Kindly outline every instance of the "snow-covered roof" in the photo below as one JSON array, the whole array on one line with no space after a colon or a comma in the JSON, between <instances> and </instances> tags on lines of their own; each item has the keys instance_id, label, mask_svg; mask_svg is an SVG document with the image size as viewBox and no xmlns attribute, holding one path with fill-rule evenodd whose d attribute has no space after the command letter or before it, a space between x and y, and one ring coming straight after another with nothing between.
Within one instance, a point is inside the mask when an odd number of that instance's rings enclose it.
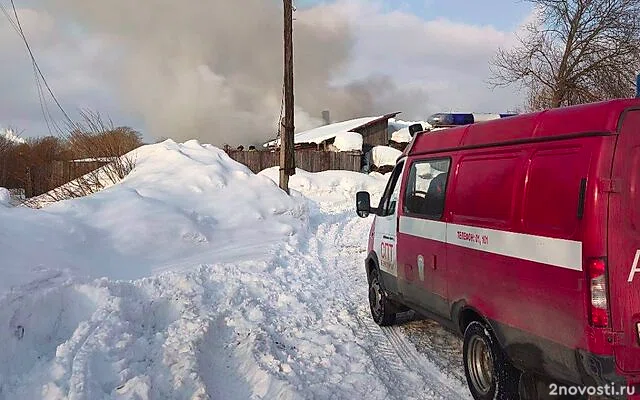
<instances>
[{"instance_id":1,"label":"snow-covered roof","mask_svg":"<svg viewBox=\"0 0 640 400\"><path fill-rule=\"evenodd\" d=\"M327 140L332 138L341 133L353 131L358 128L378 120L387 119L393 116L399 114L397 113L373 117L366 117L349 120L322 126L295 134L294 139L294 144L307 143L312 143L319 144ZM264 147L275 146L279 145L280 141L281 140L277 139L264 144Z\"/></svg>"},{"instance_id":2,"label":"snow-covered roof","mask_svg":"<svg viewBox=\"0 0 640 400\"><path fill-rule=\"evenodd\" d=\"M412 137L411 135L408 127L406 127L398 130L392 133L392 135L391 140L398 143L407 143L411 141Z\"/></svg>"},{"instance_id":3,"label":"snow-covered roof","mask_svg":"<svg viewBox=\"0 0 640 400\"><path fill-rule=\"evenodd\" d=\"M12 142L19 144L22 144L26 143L26 140L14 134L13 130L9 129L5 129L5 130L0 131L0 136L2 136L9 141Z\"/></svg>"},{"instance_id":4,"label":"snow-covered roof","mask_svg":"<svg viewBox=\"0 0 640 400\"><path fill-rule=\"evenodd\" d=\"M375 146L372 150L372 161L374 166L380 167L390 165L395 166L397 160L402 154L402 152L394 148L386 146Z\"/></svg>"},{"instance_id":5,"label":"snow-covered roof","mask_svg":"<svg viewBox=\"0 0 640 400\"><path fill-rule=\"evenodd\" d=\"M338 151L351 151L362 150L363 143L363 139L362 135L356 132L350 132L341 132L336 135L333 145Z\"/></svg>"}]
</instances>

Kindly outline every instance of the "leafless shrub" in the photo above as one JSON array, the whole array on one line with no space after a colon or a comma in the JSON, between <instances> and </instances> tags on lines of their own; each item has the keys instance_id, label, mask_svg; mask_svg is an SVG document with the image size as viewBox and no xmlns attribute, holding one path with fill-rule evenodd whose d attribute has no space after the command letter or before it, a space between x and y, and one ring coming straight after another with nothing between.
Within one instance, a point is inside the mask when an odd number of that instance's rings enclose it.
<instances>
[{"instance_id":1,"label":"leafless shrub","mask_svg":"<svg viewBox=\"0 0 640 400\"><path fill-rule=\"evenodd\" d=\"M83 175L41 195L33 199L27 200L26 205L32 207L40 207L45 204L68 199L87 196L119 182L131 172L135 166L136 161L132 151L143 144L140 133L128 127L115 127L110 120L105 122L98 113L87 111L81 111L81 121L70 126L69 132L66 138L66 149L67 161L71 162L76 170L87 170Z\"/></svg>"}]
</instances>

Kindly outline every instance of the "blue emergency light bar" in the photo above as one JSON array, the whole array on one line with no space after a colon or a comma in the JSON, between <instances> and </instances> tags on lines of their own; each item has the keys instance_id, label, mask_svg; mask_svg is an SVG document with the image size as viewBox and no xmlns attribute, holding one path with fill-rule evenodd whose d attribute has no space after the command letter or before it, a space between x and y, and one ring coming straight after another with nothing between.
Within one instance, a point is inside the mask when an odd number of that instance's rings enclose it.
<instances>
[{"instance_id":1,"label":"blue emergency light bar","mask_svg":"<svg viewBox=\"0 0 640 400\"><path fill-rule=\"evenodd\" d=\"M512 113L491 114L491 115L483 114L485 115L469 113L437 113L430 116L427 121L432 127L457 126L466 125L488 120L505 118L517 115Z\"/></svg>"}]
</instances>

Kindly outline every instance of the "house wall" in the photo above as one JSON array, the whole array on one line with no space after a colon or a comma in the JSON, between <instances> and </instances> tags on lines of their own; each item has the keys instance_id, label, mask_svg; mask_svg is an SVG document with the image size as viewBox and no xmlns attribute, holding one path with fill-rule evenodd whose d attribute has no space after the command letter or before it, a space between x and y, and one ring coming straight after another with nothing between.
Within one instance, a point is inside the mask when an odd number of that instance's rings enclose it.
<instances>
[{"instance_id":1,"label":"house wall","mask_svg":"<svg viewBox=\"0 0 640 400\"><path fill-rule=\"evenodd\" d=\"M363 147L368 148L375 146L388 146L390 137L388 131L388 120L384 118L384 120L362 127L353 130L359 133L363 136Z\"/></svg>"}]
</instances>

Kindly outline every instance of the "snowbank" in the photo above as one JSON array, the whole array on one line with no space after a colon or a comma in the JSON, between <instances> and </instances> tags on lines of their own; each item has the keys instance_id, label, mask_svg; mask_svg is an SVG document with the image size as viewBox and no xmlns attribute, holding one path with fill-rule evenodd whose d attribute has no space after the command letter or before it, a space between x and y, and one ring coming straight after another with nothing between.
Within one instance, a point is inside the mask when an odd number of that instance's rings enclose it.
<instances>
[{"instance_id":1,"label":"snowbank","mask_svg":"<svg viewBox=\"0 0 640 400\"><path fill-rule=\"evenodd\" d=\"M168 140L137 149L135 168L122 182L90 196L54 203L40 210L21 208L0 210L6 240L2 244L0 295L9 288L40 276L59 275L63 271L82 276L97 277L105 275L116 279L130 279L142 277L172 266L176 259L199 263L201 257L209 261L217 261L231 257L224 250L242 243L252 250L249 256L263 250L271 241L291 234L303 224L305 216L304 204L301 200L289 197L271 180L255 175L244 166L232 160L220 149L192 141L181 144ZM247 233L242 230L251 227Z\"/></svg>"},{"instance_id":2,"label":"snowbank","mask_svg":"<svg viewBox=\"0 0 640 400\"><path fill-rule=\"evenodd\" d=\"M308 198L321 205L328 210L351 208L355 217L355 196L358 191L368 191L374 196L381 196L389 176L379 174L371 175L348 171L327 171L316 173L310 173L300 169L296 169L296 174L290 177L290 188L295 191L303 193ZM267 177L278 183L279 176L279 167L274 167L260 171L259 175Z\"/></svg>"},{"instance_id":3,"label":"snowbank","mask_svg":"<svg viewBox=\"0 0 640 400\"><path fill-rule=\"evenodd\" d=\"M203 277L186 275L204 263L248 263L253 266L271 256L273 247L282 243L308 224L307 201L299 197L286 195L272 180L255 174L229 158L222 150L193 141L180 144L169 140L137 149L135 169L121 182L91 196L58 202L42 209L0 207L2 226L0 245L0 317L9 325L0 331L0 394L15 398L119 397L123 398L150 397L175 398L180 392L196 394L207 386L192 376L199 363L193 346L203 339L211 319L200 318L205 312L193 314L198 301L189 301L192 290L205 290L197 281ZM235 299L223 290L219 294L223 307ZM170 278L154 278L164 272L169 272Z\"/></svg>"},{"instance_id":4,"label":"snowbank","mask_svg":"<svg viewBox=\"0 0 640 400\"><path fill-rule=\"evenodd\" d=\"M380 167L388 165L395 166L397 160L402 154L402 152L398 150L391 147L385 146L376 146L371 150L372 154L372 162L374 166Z\"/></svg>"},{"instance_id":5,"label":"snowbank","mask_svg":"<svg viewBox=\"0 0 640 400\"><path fill-rule=\"evenodd\" d=\"M338 151L355 151L362 150L363 140L362 135L356 132L341 132L336 135L335 140L333 144Z\"/></svg>"},{"instance_id":6,"label":"snowbank","mask_svg":"<svg viewBox=\"0 0 640 400\"><path fill-rule=\"evenodd\" d=\"M11 198L10 193L7 189L0 187L0 206L2 206L9 207Z\"/></svg>"}]
</instances>

